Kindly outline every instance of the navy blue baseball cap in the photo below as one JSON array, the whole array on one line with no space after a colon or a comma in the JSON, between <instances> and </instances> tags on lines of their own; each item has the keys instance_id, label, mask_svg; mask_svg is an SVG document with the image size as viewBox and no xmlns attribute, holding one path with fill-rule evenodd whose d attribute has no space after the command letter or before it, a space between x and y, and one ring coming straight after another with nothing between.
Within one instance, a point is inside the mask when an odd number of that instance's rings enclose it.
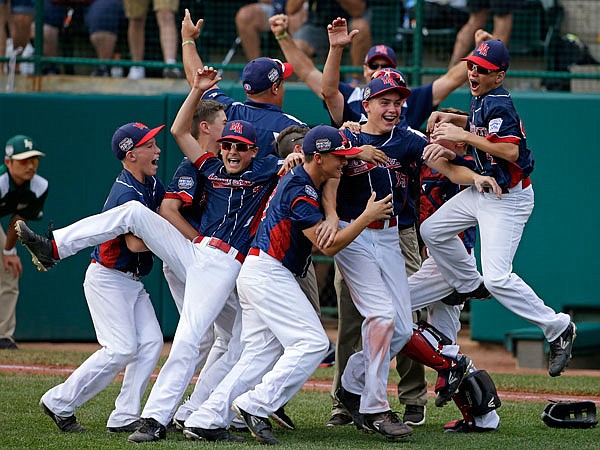
<instances>
[{"instance_id":1,"label":"navy blue baseball cap","mask_svg":"<svg viewBox=\"0 0 600 450\"><path fill-rule=\"evenodd\" d=\"M460 60L469 61L483 68L494 71L506 71L509 66L510 58L508 50L501 40L489 40L481 43L472 54Z\"/></svg>"},{"instance_id":2,"label":"navy blue baseball cap","mask_svg":"<svg viewBox=\"0 0 600 450\"><path fill-rule=\"evenodd\" d=\"M135 123L129 123L122 126L115 131L112 138L112 151L119 160L123 160L127 152L145 143L156 136L165 126L164 125L151 129L143 123L137 122Z\"/></svg>"},{"instance_id":3,"label":"navy blue baseball cap","mask_svg":"<svg viewBox=\"0 0 600 450\"><path fill-rule=\"evenodd\" d=\"M397 76L384 75L375 78L371 80L363 92L363 100L368 101L388 91L396 91L400 94L402 98L406 98L410 95L411 91L406 87L406 83L404 79Z\"/></svg>"},{"instance_id":4,"label":"navy blue baseball cap","mask_svg":"<svg viewBox=\"0 0 600 450\"><path fill-rule=\"evenodd\" d=\"M387 60L391 64L395 67L397 66L397 61L395 51L391 47L381 44L380 45L376 45L370 48L364 60L364 64L368 64L375 58L383 58Z\"/></svg>"},{"instance_id":5,"label":"navy blue baseball cap","mask_svg":"<svg viewBox=\"0 0 600 450\"><path fill-rule=\"evenodd\" d=\"M257 143L257 135L255 129L251 123L243 120L235 120L227 122L223 130L222 135L217 141L219 142L227 140L228 141L234 141L246 143L255 146Z\"/></svg>"},{"instance_id":6,"label":"navy blue baseball cap","mask_svg":"<svg viewBox=\"0 0 600 450\"><path fill-rule=\"evenodd\" d=\"M244 89L247 94L256 94L264 91L268 89L275 83L292 75L293 71L293 67L289 63L285 63L277 59L273 59L265 57L260 57L249 62L244 68L242 74L242 82Z\"/></svg>"},{"instance_id":7,"label":"navy blue baseball cap","mask_svg":"<svg viewBox=\"0 0 600 450\"><path fill-rule=\"evenodd\" d=\"M325 125L319 125L309 130L304 139L302 146L304 154L328 153L345 156L359 154L362 150L353 146L341 130Z\"/></svg>"}]
</instances>

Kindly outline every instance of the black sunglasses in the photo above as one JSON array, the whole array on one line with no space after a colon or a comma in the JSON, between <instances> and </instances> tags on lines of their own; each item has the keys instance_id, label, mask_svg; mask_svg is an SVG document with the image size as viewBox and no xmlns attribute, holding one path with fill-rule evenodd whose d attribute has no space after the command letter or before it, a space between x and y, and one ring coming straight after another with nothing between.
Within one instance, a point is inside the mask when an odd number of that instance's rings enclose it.
<instances>
[{"instance_id":1,"label":"black sunglasses","mask_svg":"<svg viewBox=\"0 0 600 450\"><path fill-rule=\"evenodd\" d=\"M498 72L497 70L492 70L484 68L470 61L467 61L467 67L469 71L477 70L478 74L483 75L487 75L491 73Z\"/></svg>"},{"instance_id":2,"label":"black sunglasses","mask_svg":"<svg viewBox=\"0 0 600 450\"><path fill-rule=\"evenodd\" d=\"M368 66L371 70L375 70L389 68L393 68L394 66L388 63L378 63L371 62L367 64L369 65Z\"/></svg>"},{"instance_id":3,"label":"black sunglasses","mask_svg":"<svg viewBox=\"0 0 600 450\"><path fill-rule=\"evenodd\" d=\"M251 149L256 147L256 146L245 143L244 143L224 141L220 143L223 150L231 151L230 150L235 147L235 149L239 152L245 152Z\"/></svg>"}]
</instances>

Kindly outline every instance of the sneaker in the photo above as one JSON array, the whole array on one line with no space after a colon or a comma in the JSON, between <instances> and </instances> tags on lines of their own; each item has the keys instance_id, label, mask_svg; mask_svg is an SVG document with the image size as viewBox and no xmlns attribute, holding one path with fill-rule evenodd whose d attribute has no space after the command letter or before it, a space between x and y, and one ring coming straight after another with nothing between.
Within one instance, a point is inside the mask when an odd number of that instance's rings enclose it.
<instances>
[{"instance_id":1,"label":"sneaker","mask_svg":"<svg viewBox=\"0 0 600 450\"><path fill-rule=\"evenodd\" d=\"M571 358L571 354L573 343L576 337L576 325L571 321L565 330L556 340L550 342L549 369L549 375L552 377L560 376L561 372L567 367L568 363Z\"/></svg>"},{"instance_id":2,"label":"sneaker","mask_svg":"<svg viewBox=\"0 0 600 450\"><path fill-rule=\"evenodd\" d=\"M459 305L463 303L468 300L483 300L490 299L492 296L485 286L483 282L473 291L466 293L460 293L454 290L451 294L440 300L445 304L454 306L455 305Z\"/></svg>"},{"instance_id":3,"label":"sneaker","mask_svg":"<svg viewBox=\"0 0 600 450\"><path fill-rule=\"evenodd\" d=\"M176 68L164 68L162 73L163 77L163 78L172 79L180 79L183 77L182 72L179 68L175 67Z\"/></svg>"},{"instance_id":4,"label":"sneaker","mask_svg":"<svg viewBox=\"0 0 600 450\"><path fill-rule=\"evenodd\" d=\"M65 417L59 416L54 413L40 400L40 405L45 413L54 421L57 426L62 432L69 433L77 433L85 431L84 427L79 423L74 415L69 416Z\"/></svg>"},{"instance_id":5,"label":"sneaker","mask_svg":"<svg viewBox=\"0 0 600 450\"><path fill-rule=\"evenodd\" d=\"M268 419L253 415L241 409L234 401L232 404L232 408L237 414L246 424L249 429L251 434L255 437L258 442L269 445L276 445L280 444L273 434L272 427Z\"/></svg>"},{"instance_id":6,"label":"sneaker","mask_svg":"<svg viewBox=\"0 0 600 450\"><path fill-rule=\"evenodd\" d=\"M409 426L405 424L400 420L395 412L390 410L384 412L372 414L365 414L364 419L365 427L370 430L377 432L389 439L397 439L409 436L413 433L413 429Z\"/></svg>"},{"instance_id":7,"label":"sneaker","mask_svg":"<svg viewBox=\"0 0 600 450\"><path fill-rule=\"evenodd\" d=\"M470 369L473 365L472 361L466 355L458 354L456 360L456 364L452 368L441 370L438 375L438 382L442 381L443 385L439 388L436 382L436 388L435 390L438 395L435 400L435 405L438 407L442 407L451 399L458 389L464 378L469 372Z\"/></svg>"},{"instance_id":8,"label":"sneaker","mask_svg":"<svg viewBox=\"0 0 600 450\"><path fill-rule=\"evenodd\" d=\"M289 416L285 413L283 405L276 411L271 414L270 418L281 427L285 429L294 430L295 426L293 422Z\"/></svg>"},{"instance_id":9,"label":"sneaker","mask_svg":"<svg viewBox=\"0 0 600 450\"><path fill-rule=\"evenodd\" d=\"M227 429L223 428L211 429L207 429L196 427L183 427L183 435L188 439L196 441L226 442L245 442L244 438L237 436L231 435Z\"/></svg>"},{"instance_id":10,"label":"sneaker","mask_svg":"<svg viewBox=\"0 0 600 450\"><path fill-rule=\"evenodd\" d=\"M140 418L140 425L138 429L128 437L128 441L138 443L158 441L166 439L166 427L161 424L153 418Z\"/></svg>"},{"instance_id":11,"label":"sneaker","mask_svg":"<svg viewBox=\"0 0 600 450\"><path fill-rule=\"evenodd\" d=\"M354 394L346 390L341 386L336 390L334 395L339 402L348 410L356 427L360 430L364 429L364 419L363 415L359 412L360 404L360 395Z\"/></svg>"},{"instance_id":12,"label":"sneaker","mask_svg":"<svg viewBox=\"0 0 600 450\"><path fill-rule=\"evenodd\" d=\"M59 260L54 258L52 242L47 238L37 234L30 229L25 222L21 220L17 220L15 224L15 228L19 239L32 256L32 261L39 271L45 272L56 265Z\"/></svg>"},{"instance_id":13,"label":"sneaker","mask_svg":"<svg viewBox=\"0 0 600 450\"><path fill-rule=\"evenodd\" d=\"M463 418L459 420L455 420L448 423L444 426L444 432L449 433L477 433L497 431L497 428L491 428L479 427L475 425L465 421Z\"/></svg>"},{"instance_id":14,"label":"sneaker","mask_svg":"<svg viewBox=\"0 0 600 450\"><path fill-rule=\"evenodd\" d=\"M346 414L340 413L336 413L331 416L331 417L325 424L325 426L330 427L342 426L351 424L354 422L353 421L352 417Z\"/></svg>"},{"instance_id":15,"label":"sneaker","mask_svg":"<svg viewBox=\"0 0 600 450\"><path fill-rule=\"evenodd\" d=\"M100 65L95 68L91 74L92 77L110 77L110 71L107 65Z\"/></svg>"},{"instance_id":16,"label":"sneaker","mask_svg":"<svg viewBox=\"0 0 600 450\"><path fill-rule=\"evenodd\" d=\"M5 350L17 350L18 348L14 341L8 338L4 338L0 339L0 349Z\"/></svg>"},{"instance_id":17,"label":"sneaker","mask_svg":"<svg viewBox=\"0 0 600 450\"><path fill-rule=\"evenodd\" d=\"M116 427L107 427L107 432L112 433L123 433L127 432L129 433L133 432L137 430L141 424L140 425L140 420L136 420L127 425Z\"/></svg>"},{"instance_id":18,"label":"sneaker","mask_svg":"<svg viewBox=\"0 0 600 450\"><path fill-rule=\"evenodd\" d=\"M135 80L144 79L145 77L145 68L140 66L131 66L129 70L128 76L127 78L131 80Z\"/></svg>"},{"instance_id":19,"label":"sneaker","mask_svg":"<svg viewBox=\"0 0 600 450\"><path fill-rule=\"evenodd\" d=\"M426 416L426 405L411 405L407 404L405 407L405 411L402 419L405 424L412 426L419 426L425 424Z\"/></svg>"}]
</instances>

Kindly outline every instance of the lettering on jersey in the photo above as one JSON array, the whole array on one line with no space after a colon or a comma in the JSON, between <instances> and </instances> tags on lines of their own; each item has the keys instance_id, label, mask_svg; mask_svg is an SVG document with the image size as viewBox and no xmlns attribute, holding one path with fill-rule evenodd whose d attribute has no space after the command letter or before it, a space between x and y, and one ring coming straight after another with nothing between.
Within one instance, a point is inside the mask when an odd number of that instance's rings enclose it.
<instances>
[{"instance_id":1,"label":"lettering on jersey","mask_svg":"<svg viewBox=\"0 0 600 450\"><path fill-rule=\"evenodd\" d=\"M501 126L503 122L501 118L491 119L488 125L489 133L492 134L499 132Z\"/></svg>"},{"instance_id":2,"label":"lettering on jersey","mask_svg":"<svg viewBox=\"0 0 600 450\"><path fill-rule=\"evenodd\" d=\"M208 178L214 188L244 188L251 187L254 183L248 180L239 179L221 178L214 174L210 174Z\"/></svg>"},{"instance_id":3,"label":"lettering on jersey","mask_svg":"<svg viewBox=\"0 0 600 450\"><path fill-rule=\"evenodd\" d=\"M479 136L486 137L488 134L488 129L485 127L475 127L472 123L470 127L470 132Z\"/></svg>"},{"instance_id":4,"label":"lettering on jersey","mask_svg":"<svg viewBox=\"0 0 600 450\"><path fill-rule=\"evenodd\" d=\"M315 143L316 149L319 152L328 152L331 148L332 143L331 142L328 138L324 138L320 139L317 139Z\"/></svg>"},{"instance_id":5,"label":"lettering on jersey","mask_svg":"<svg viewBox=\"0 0 600 450\"><path fill-rule=\"evenodd\" d=\"M243 124L239 122L232 122L230 126L230 131L232 131L237 134L243 134Z\"/></svg>"},{"instance_id":6,"label":"lettering on jersey","mask_svg":"<svg viewBox=\"0 0 600 450\"><path fill-rule=\"evenodd\" d=\"M396 182L395 187L399 187L406 188L408 184L408 177L407 175L397 171L395 172L394 173L396 178Z\"/></svg>"},{"instance_id":7,"label":"lettering on jersey","mask_svg":"<svg viewBox=\"0 0 600 450\"><path fill-rule=\"evenodd\" d=\"M318 199L318 195L316 191L313 187L309 185L305 185L305 191L308 196L313 199L316 200Z\"/></svg>"},{"instance_id":8,"label":"lettering on jersey","mask_svg":"<svg viewBox=\"0 0 600 450\"><path fill-rule=\"evenodd\" d=\"M191 189L194 185L194 181L192 177L184 176L183 176L178 179L178 188L182 190L186 190Z\"/></svg>"},{"instance_id":9,"label":"lettering on jersey","mask_svg":"<svg viewBox=\"0 0 600 450\"><path fill-rule=\"evenodd\" d=\"M486 43L484 42L480 44L477 49L476 52L483 56L487 56L488 51L489 49L489 45Z\"/></svg>"},{"instance_id":10,"label":"lettering on jersey","mask_svg":"<svg viewBox=\"0 0 600 450\"><path fill-rule=\"evenodd\" d=\"M125 152L125 153L132 149L135 146L131 137L126 137L120 141L118 145L121 151Z\"/></svg>"},{"instance_id":11,"label":"lettering on jersey","mask_svg":"<svg viewBox=\"0 0 600 450\"><path fill-rule=\"evenodd\" d=\"M367 172L375 167L375 165L359 160L354 159L349 161L344 170L345 174L349 176L354 176L362 174Z\"/></svg>"}]
</instances>

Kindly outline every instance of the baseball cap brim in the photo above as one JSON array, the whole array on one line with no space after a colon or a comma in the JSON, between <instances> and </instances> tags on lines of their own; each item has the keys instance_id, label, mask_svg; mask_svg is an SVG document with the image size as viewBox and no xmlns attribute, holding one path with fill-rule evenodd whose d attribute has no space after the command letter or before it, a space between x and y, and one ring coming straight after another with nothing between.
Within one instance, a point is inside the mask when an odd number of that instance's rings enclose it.
<instances>
[{"instance_id":1,"label":"baseball cap brim","mask_svg":"<svg viewBox=\"0 0 600 450\"><path fill-rule=\"evenodd\" d=\"M46 156L45 154L37 150L32 150L28 151L12 155L11 157L8 157L12 160L23 160L34 157L38 156L42 156L42 157Z\"/></svg>"},{"instance_id":2,"label":"baseball cap brim","mask_svg":"<svg viewBox=\"0 0 600 450\"><path fill-rule=\"evenodd\" d=\"M469 56L461 59L461 61L470 61L480 67L490 70L499 70L499 66L497 66L486 60L480 57L473 55Z\"/></svg>"},{"instance_id":3,"label":"baseball cap brim","mask_svg":"<svg viewBox=\"0 0 600 450\"><path fill-rule=\"evenodd\" d=\"M362 152L362 149L356 147L352 147L347 149L342 149L336 150L329 152L331 154L343 156L349 156L358 154Z\"/></svg>"},{"instance_id":4,"label":"baseball cap brim","mask_svg":"<svg viewBox=\"0 0 600 450\"><path fill-rule=\"evenodd\" d=\"M290 63L286 62L283 62L283 79L285 79L289 77L293 74L293 67Z\"/></svg>"},{"instance_id":5,"label":"baseball cap brim","mask_svg":"<svg viewBox=\"0 0 600 450\"><path fill-rule=\"evenodd\" d=\"M226 140L239 142L246 143L250 145L256 145L256 143L252 141L251 140L238 135L227 135L221 137L217 139L217 142L221 142Z\"/></svg>"},{"instance_id":6,"label":"baseball cap brim","mask_svg":"<svg viewBox=\"0 0 600 450\"><path fill-rule=\"evenodd\" d=\"M148 141L156 136L165 126L166 125L161 125L151 130L137 143L136 147L138 147L142 145Z\"/></svg>"}]
</instances>

